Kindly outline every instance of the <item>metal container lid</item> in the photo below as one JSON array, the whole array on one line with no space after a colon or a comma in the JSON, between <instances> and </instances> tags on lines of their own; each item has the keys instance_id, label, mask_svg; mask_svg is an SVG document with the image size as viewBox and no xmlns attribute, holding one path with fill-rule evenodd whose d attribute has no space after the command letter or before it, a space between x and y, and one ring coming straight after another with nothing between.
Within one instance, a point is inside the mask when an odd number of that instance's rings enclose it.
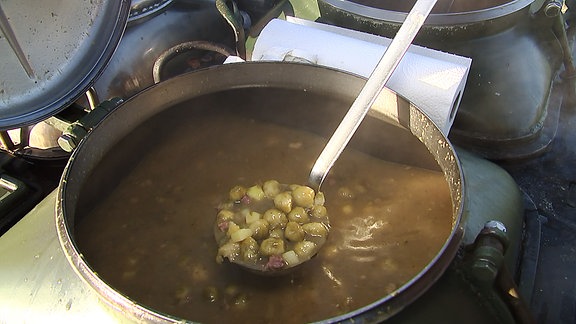
<instances>
[{"instance_id":1,"label":"metal container lid","mask_svg":"<svg viewBox=\"0 0 576 324\"><path fill-rule=\"evenodd\" d=\"M427 26L441 25L439 26L478 23L506 16L530 6L536 0L488 0L484 1L452 0L443 0L438 2L435 8L426 21ZM376 0L318 0L321 7L325 4L351 14L353 20L357 16L367 17L371 19L401 24L404 20L411 6L414 1L402 1L390 0L386 1Z\"/></svg>"},{"instance_id":2,"label":"metal container lid","mask_svg":"<svg viewBox=\"0 0 576 324\"><path fill-rule=\"evenodd\" d=\"M105 67L117 46L125 28L129 12L130 0L109 1L99 0L69 1L47 0L40 2L33 0L0 0L0 129L4 130L32 124L45 119L64 109L86 92Z\"/></svg>"},{"instance_id":3,"label":"metal container lid","mask_svg":"<svg viewBox=\"0 0 576 324\"><path fill-rule=\"evenodd\" d=\"M164 11L168 5L170 5L174 0L131 0L131 6L128 21L129 24L134 24L138 21L145 20L146 18L150 18Z\"/></svg>"}]
</instances>

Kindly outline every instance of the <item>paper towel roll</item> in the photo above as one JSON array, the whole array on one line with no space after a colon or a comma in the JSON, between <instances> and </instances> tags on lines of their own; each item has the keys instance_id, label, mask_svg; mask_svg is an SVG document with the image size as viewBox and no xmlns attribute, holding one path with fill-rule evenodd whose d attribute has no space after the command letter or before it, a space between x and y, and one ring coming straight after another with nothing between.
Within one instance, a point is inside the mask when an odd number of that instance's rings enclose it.
<instances>
[{"instance_id":1,"label":"paper towel roll","mask_svg":"<svg viewBox=\"0 0 576 324\"><path fill-rule=\"evenodd\" d=\"M375 67L391 40L386 38L323 24L292 18L288 21L274 19L263 29L255 44L251 59L255 61L261 60L272 61L301 61L339 69L368 77ZM459 104L471 63L471 59L412 45L389 80L387 87L405 97L425 112L446 136L451 128Z\"/></svg>"}]
</instances>

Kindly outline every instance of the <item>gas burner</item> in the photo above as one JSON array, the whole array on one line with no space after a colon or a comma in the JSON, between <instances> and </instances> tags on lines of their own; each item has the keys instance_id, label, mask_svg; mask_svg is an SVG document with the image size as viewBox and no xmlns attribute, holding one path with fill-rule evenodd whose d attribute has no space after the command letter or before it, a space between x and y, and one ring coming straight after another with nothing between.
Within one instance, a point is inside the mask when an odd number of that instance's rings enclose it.
<instances>
[{"instance_id":1,"label":"gas burner","mask_svg":"<svg viewBox=\"0 0 576 324\"><path fill-rule=\"evenodd\" d=\"M65 165L66 159L54 156L61 153L53 154L52 150L36 149L27 148L29 149L18 150L16 155L0 150L0 236L2 235L28 213L47 195L56 188ZM38 159L40 155L43 159ZM25 159L22 155L26 155Z\"/></svg>"}]
</instances>

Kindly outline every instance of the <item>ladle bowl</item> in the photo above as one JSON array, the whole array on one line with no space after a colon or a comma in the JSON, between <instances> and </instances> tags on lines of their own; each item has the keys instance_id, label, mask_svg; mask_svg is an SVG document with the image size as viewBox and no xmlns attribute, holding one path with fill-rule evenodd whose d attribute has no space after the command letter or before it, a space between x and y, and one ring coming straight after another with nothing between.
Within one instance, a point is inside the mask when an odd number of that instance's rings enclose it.
<instances>
[{"instance_id":1,"label":"ladle bowl","mask_svg":"<svg viewBox=\"0 0 576 324\"><path fill-rule=\"evenodd\" d=\"M290 271L314 257L327 240L330 227L328 210L325 206L325 198L323 193L314 191L311 187L295 184L282 184L275 180L269 180L261 184L256 184L247 188L238 184L230 190L228 200L218 205L216 220L214 224L214 236L219 247L216 259L219 263L227 260L253 272L269 275L281 275Z\"/></svg>"}]
</instances>

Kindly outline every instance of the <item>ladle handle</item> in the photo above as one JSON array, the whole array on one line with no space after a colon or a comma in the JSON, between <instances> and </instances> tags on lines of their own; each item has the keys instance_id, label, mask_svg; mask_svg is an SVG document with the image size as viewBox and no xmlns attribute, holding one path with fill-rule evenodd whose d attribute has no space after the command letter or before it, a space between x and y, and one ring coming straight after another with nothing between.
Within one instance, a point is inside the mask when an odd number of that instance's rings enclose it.
<instances>
[{"instance_id":1,"label":"ladle handle","mask_svg":"<svg viewBox=\"0 0 576 324\"><path fill-rule=\"evenodd\" d=\"M340 155L378 96L385 86L437 1L438 0L417 0L398 32L390 44L347 113L339 125L316 161L311 171L309 178L309 184L314 188L319 190L320 186L331 168Z\"/></svg>"}]
</instances>

